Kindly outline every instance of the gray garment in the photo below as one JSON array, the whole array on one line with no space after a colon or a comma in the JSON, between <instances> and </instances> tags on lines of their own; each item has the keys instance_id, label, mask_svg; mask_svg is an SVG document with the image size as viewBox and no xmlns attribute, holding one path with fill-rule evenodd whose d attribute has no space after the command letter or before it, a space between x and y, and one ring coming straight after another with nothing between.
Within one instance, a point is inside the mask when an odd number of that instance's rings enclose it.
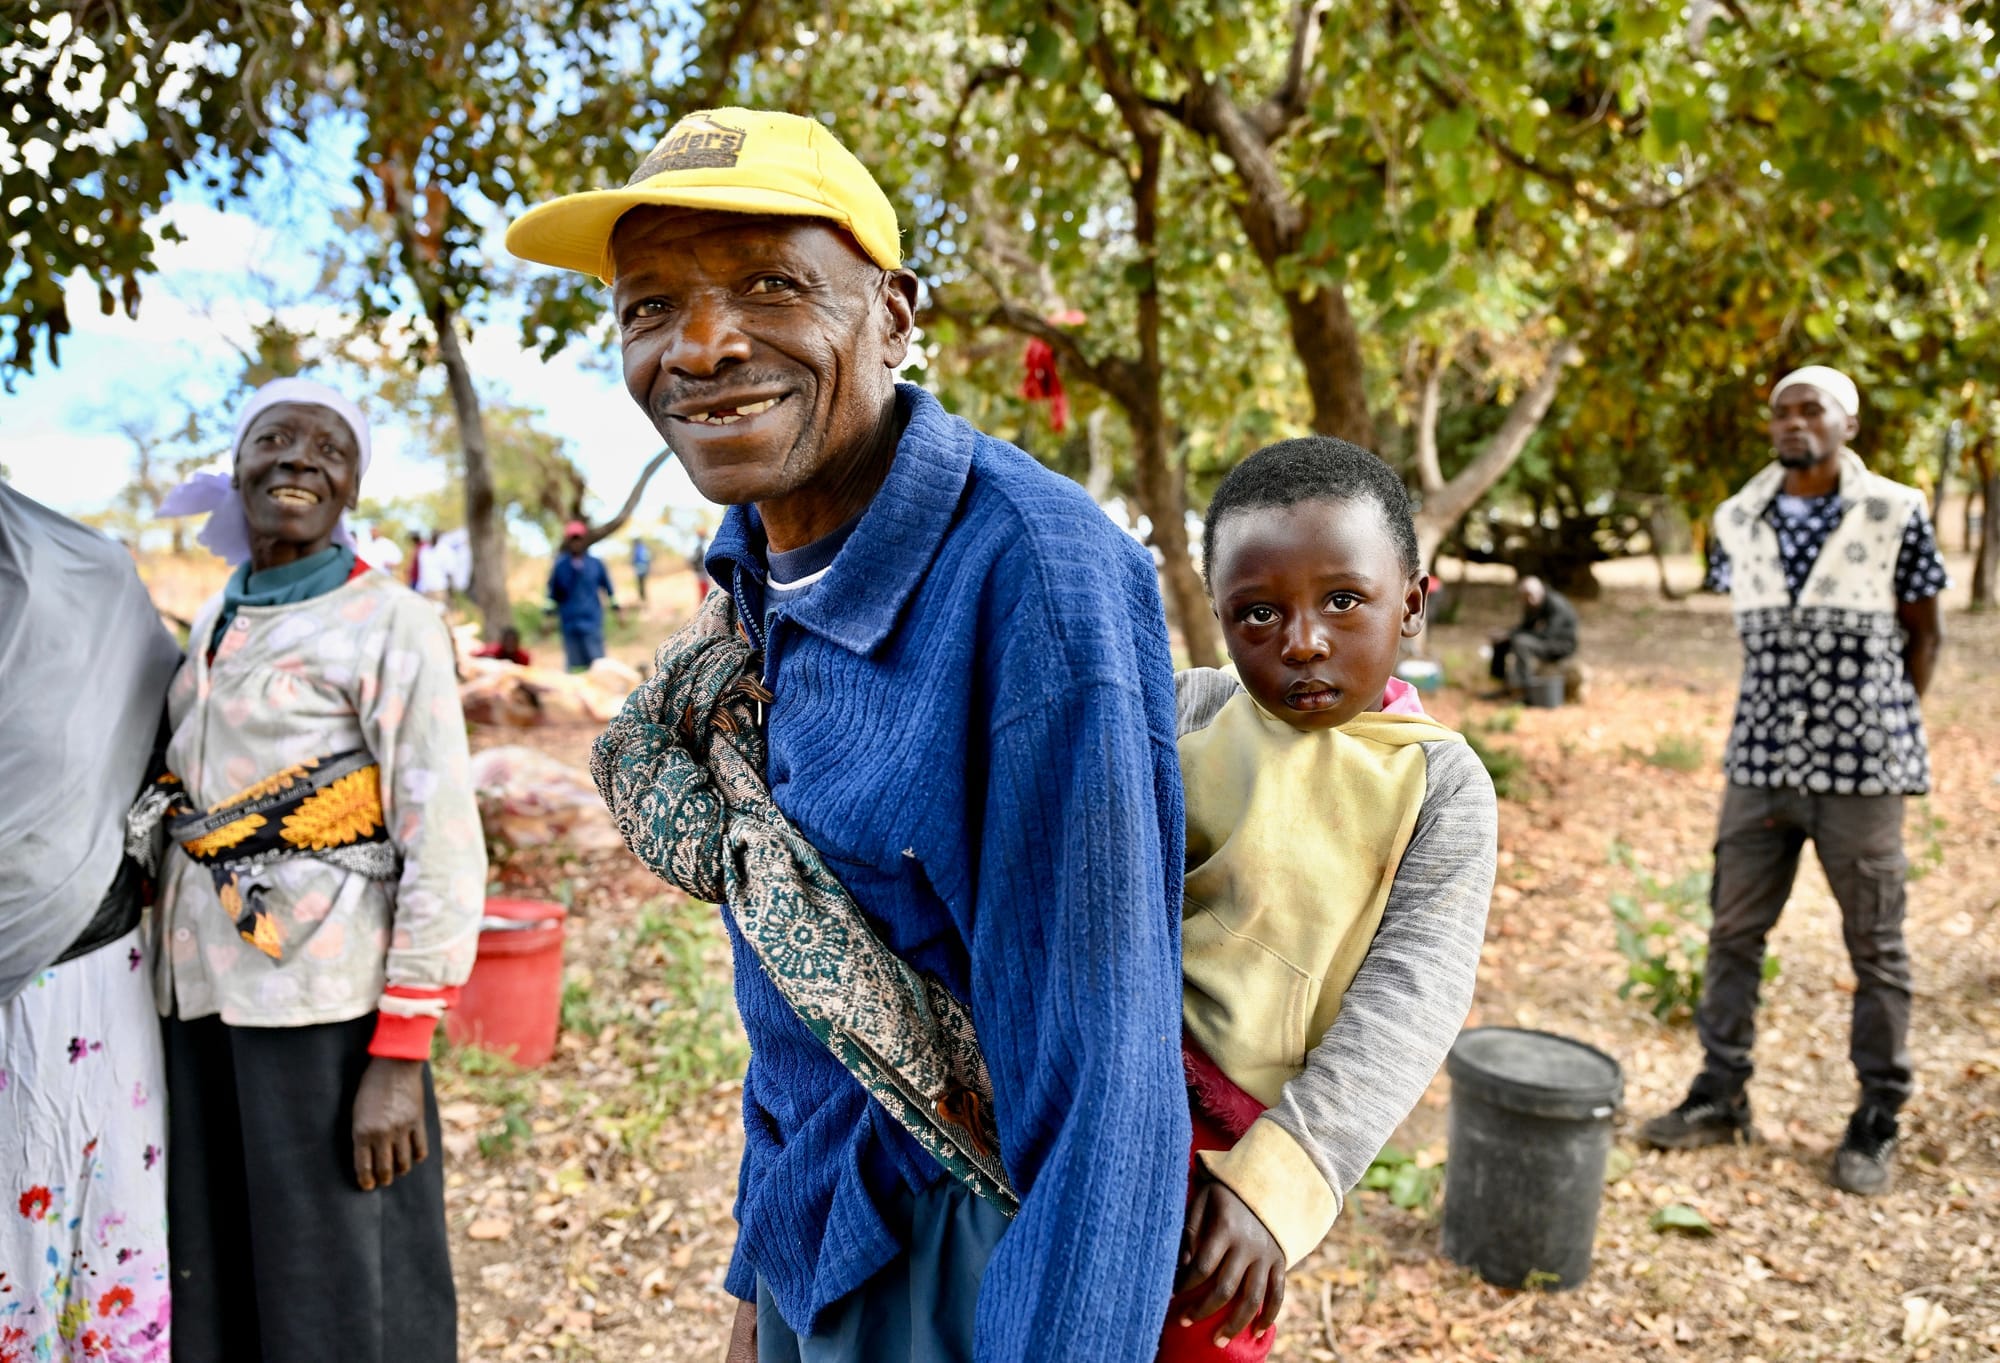
<instances>
[{"instance_id":1,"label":"gray garment","mask_svg":"<svg viewBox=\"0 0 2000 1363\"><path fill-rule=\"evenodd\" d=\"M1515 629L1515 634L1529 634L1539 639L1553 651L1546 656L1563 657L1578 650L1580 635L1580 618L1574 606L1567 597L1551 588L1546 588L1543 601L1539 605L1527 607Z\"/></svg>"},{"instance_id":2,"label":"gray garment","mask_svg":"<svg viewBox=\"0 0 2000 1363\"><path fill-rule=\"evenodd\" d=\"M124 815L139 791L162 723L164 694L180 658L124 549L101 534L55 513L0 482L0 732L0 1003L61 956L92 919L118 871L123 855Z\"/></svg>"},{"instance_id":3,"label":"gray garment","mask_svg":"<svg viewBox=\"0 0 2000 1363\"><path fill-rule=\"evenodd\" d=\"M1408 847L1396 873L1375 938L1327 1033L1307 1056L1304 1071L1284 1086L1278 1104L1265 1114L1298 1142L1342 1201L1422 1096L1456 1038L1471 1006L1497 857L1497 805L1490 778L1470 746L1461 742L1422 743L1427 762L1426 794ZM1177 674L1178 735L1201 729L1241 687L1235 678L1215 669L1194 669Z\"/></svg>"},{"instance_id":4,"label":"gray garment","mask_svg":"<svg viewBox=\"0 0 2000 1363\"><path fill-rule=\"evenodd\" d=\"M1492 678L1506 682L1517 690L1522 689L1539 674L1542 666L1562 661L1575 653L1574 646L1560 646L1536 634L1520 631L1494 646L1491 668Z\"/></svg>"},{"instance_id":5,"label":"gray garment","mask_svg":"<svg viewBox=\"0 0 2000 1363\"><path fill-rule=\"evenodd\" d=\"M988 1263L1010 1219L956 1180L946 1179L918 1194L899 1187L882 1209L906 1249L854 1291L832 1303L815 1323L811 1335L800 1337L787 1325L760 1277L756 1288L758 1363L974 1363L973 1339L980 1287Z\"/></svg>"},{"instance_id":6,"label":"gray garment","mask_svg":"<svg viewBox=\"0 0 2000 1363\"><path fill-rule=\"evenodd\" d=\"M1717 836L1707 974L1696 1019L1708 1070L1725 1094L1740 1090L1753 1073L1751 1053L1766 940L1790 895L1805 840L1811 839L1841 910L1843 933L1857 982L1852 1011L1850 1054L1865 1100L1899 1108L1912 1091L1912 1069L1907 1040L1911 1003L1911 971L1903 931L1906 867L1902 836L1904 796L1813 795L1791 788L1755 788L1731 783L1726 789Z\"/></svg>"}]
</instances>

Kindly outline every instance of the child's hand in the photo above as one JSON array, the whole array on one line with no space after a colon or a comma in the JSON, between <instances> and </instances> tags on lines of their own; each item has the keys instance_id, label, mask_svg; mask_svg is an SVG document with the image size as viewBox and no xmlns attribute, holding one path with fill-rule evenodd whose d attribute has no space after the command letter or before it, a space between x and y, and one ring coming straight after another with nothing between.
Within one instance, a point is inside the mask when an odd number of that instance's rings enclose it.
<instances>
[{"instance_id":1,"label":"child's hand","mask_svg":"<svg viewBox=\"0 0 2000 1363\"><path fill-rule=\"evenodd\" d=\"M1228 1306L1232 1307L1217 1329L1216 1346L1225 1347L1254 1321L1260 1335L1275 1323L1284 1295L1286 1264L1283 1250L1258 1216L1230 1189L1198 1166L1195 1172L1196 1188L1188 1206L1175 1299L1169 1309L1183 1326L1206 1318Z\"/></svg>"}]
</instances>

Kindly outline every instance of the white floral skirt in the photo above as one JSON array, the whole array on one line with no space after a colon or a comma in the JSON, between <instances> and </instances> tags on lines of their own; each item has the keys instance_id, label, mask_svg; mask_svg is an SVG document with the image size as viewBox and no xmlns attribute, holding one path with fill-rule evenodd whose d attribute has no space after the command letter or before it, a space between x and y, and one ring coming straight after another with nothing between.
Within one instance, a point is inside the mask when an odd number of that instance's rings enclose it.
<instances>
[{"instance_id":1,"label":"white floral skirt","mask_svg":"<svg viewBox=\"0 0 2000 1363\"><path fill-rule=\"evenodd\" d=\"M43 972L0 1008L0 1363L53 1359L164 1363L169 1357L170 1307L166 1225L166 1101L160 1028L138 929L113 944Z\"/></svg>"}]
</instances>

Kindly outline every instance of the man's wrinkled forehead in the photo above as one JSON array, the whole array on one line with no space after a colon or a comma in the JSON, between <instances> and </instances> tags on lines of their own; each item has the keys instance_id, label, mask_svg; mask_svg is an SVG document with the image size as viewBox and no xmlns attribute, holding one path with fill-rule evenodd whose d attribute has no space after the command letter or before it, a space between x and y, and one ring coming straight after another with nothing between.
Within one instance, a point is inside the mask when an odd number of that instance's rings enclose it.
<instances>
[{"instance_id":1,"label":"man's wrinkled forehead","mask_svg":"<svg viewBox=\"0 0 2000 1363\"><path fill-rule=\"evenodd\" d=\"M841 240L858 258L867 259L850 235L830 220L803 216L757 215L712 210L646 206L632 209L620 217L613 230L610 249L617 276L614 287L630 272L643 267L656 254L671 251L684 253L695 240L731 234L760 234L780 238L796 235L801 229L818 228Z\"/></svg>"}]
</instances>

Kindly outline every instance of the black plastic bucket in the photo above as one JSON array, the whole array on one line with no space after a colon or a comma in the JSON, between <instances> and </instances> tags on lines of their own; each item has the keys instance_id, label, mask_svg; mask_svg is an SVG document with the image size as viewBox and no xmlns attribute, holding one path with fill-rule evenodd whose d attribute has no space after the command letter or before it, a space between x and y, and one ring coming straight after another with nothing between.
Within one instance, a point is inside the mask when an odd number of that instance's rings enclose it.
<instances>
[{"instance_id":1,"label":"black plastic bucket","mask_svg":"<svg viewBox=\"0 0 2000 1363\"><path fill-rule=\"evenodd\" d=\"M1562 708L1566 698L1566 681L1564 675L1558 672L1539 675L1529 678L1524 684L1524 702L1530 708Z\"/></svg>"},{"instance_id":2,"label":"black plastic bucket","mask_svg":"<svg viewBox=\"0 0 2000 1363\"><path fill-rule=\"evenodd\" d=\"M1443 1235L1444 1254L1500 1287L1570 1288L1582 1283L1589 1273L1614 1113L1622 1097L1622 1074L1616 1061L1592 1047L1550 1033L1489 1026L1462 1032L1446 1061L1452 1082Z\"/></svg>"}]
</instances>

